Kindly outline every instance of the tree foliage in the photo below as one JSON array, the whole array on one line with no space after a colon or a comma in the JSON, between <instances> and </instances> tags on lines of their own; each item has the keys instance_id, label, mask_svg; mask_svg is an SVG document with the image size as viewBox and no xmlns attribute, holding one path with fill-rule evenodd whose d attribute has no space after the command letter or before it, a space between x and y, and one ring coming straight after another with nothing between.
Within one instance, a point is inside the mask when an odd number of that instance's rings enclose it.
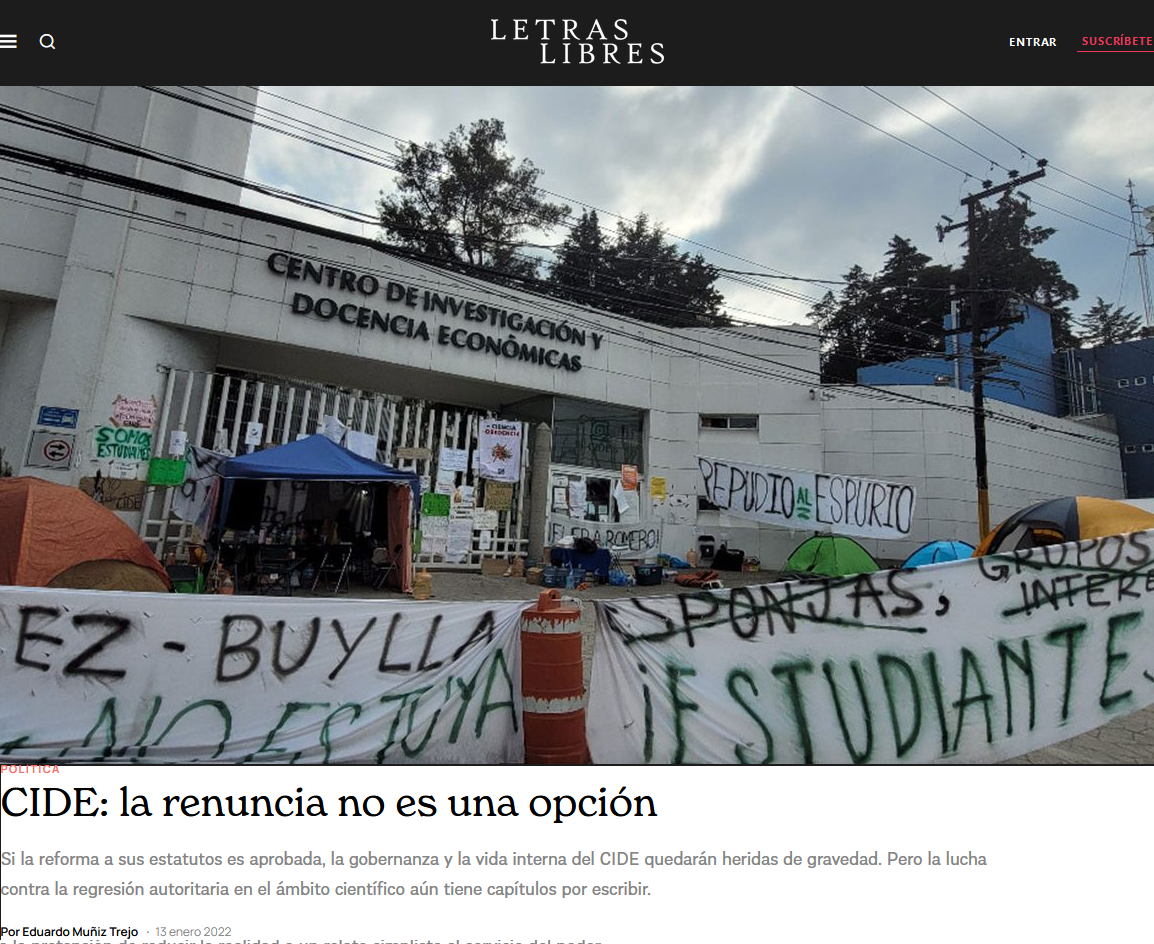
<instances>
[{"instance_id":1,"label":"tree foliage","mask_svg":"<svg viewBox=\"0 0 1154 944\"><path fill-rule=\"evenodd\" d=\"M614 239L610 242L603 234L595 211L586 211L560 246L548 277L548 290L562 298L650 322L673 326L716 325L730 322L722 310L724 297L714 286L719 272L700 255L683 252L643 213L631 222L618 222Z\"/></svg>"},{"instance_id":2,"label":"tree foliage","mask_svg":"<svg viewBox=\"0 0 1154 944\"><path fill-rule=\"evenodd\" d=\"M439 144L398 144L396 193L378 199L381 227L393 243L448 268L489 270L481 275L535 278L540 261L519 251L523 234L536 230L547 232L567 217L570 207L545 200L536 184L542 172L527 158L519 162L505 151L506 136L504 123L497 118L476 120L467 129L461 124Z\"/></svg>"},{"instance_id":3,"label":"tree foliage","mask_svg":"<svg viewBox=\"0 0 1154 944\"><path fill-rule=\"evenodd\" d=\"M1035 254L1035 250L1056 232L1055 228L1031 226L1029 222L1034 215L1025 197L1019 197L1009 190L991 207L980 206L977 210L975 246L968 245L959 282L964 289L971 286L971 274L974 270L974 254L977 250L977 284L980 289L994 291L1008 298L1012 292L1039 304L1050 310L1054 349L1078 346L1071 329L1072 312L1064 303L1077 299L1078 289L1063 277L1058 263Z\"/></svg>"},{"instance_id":4,"label":"tree foliage","mask_svg":"<svg viewBox=\"0 0 1154 944\"><path fill-rule=\"evenodd\" d=\"M1096 302L1086 314L1076 318L1079 338L1084 345L1091 347L1120 343L1140 337L1142 331L1141 317L1136 313L1127 312L1121 305L1113 306L1099 296Z\"/></svg>"},{"instance_id":5,"label":"tree foliage","mask_svg":"<svg viewBox=\"0 0 1154 944\"><path fill-rule=\"evenodd\" d=\"M822 334L822 381L829 383L856 383L857 368L941 351L944 315L949 309L948 291L951 279L950 269L943 265L930 265L930 257L919 251L910 240L895 234L890 240L884 267L874 276L857 264L843 276L845 283L837 296L829 291L807 315Z\"/></svg>"},{"instance_id":6,"label":"tree foliage","mask_svg":"<svg viewBox=\"0 0 1154 944\"><path fill-rule=\"evenodd\" d=\"M1033 213L1026 199L1007 191L992 207L976 206L975 237L959 269L953 272L946 266L934 265L906 239L896 235L890 240L885 268L873 277L856 265L844 277L846 284L837 296L829 292L809 313L810 320L822 331L822 382L855 382L857 368L941 350L944 317L950 309L947 290L952 283L962 293L973 287L971 273L977 272L976 286L984 297L1009 302L1017 295L1043 306L1050 312L1055 350L1078 345L1071 329L1072 313L1064 304L1079 297L1077 288L1063 277L1057 262L1038 256L1035 250L1054 234L1055 229L1029 225Z\"/></svg>"}]
</instances>

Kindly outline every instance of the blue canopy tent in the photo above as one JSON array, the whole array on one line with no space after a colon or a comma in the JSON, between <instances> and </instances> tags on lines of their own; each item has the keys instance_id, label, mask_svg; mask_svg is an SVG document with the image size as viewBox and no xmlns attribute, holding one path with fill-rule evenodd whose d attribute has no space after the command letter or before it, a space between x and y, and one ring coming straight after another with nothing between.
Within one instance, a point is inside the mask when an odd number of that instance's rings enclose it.
<instances>
[{"instance_id":1,"label":"blue canopy tent","mask_svg":"<svg viewBox=\"0 0 1154 944\"><path fill-rule=\"evenodd\" d=\"M394 468L363 457L318 434L291 443L233 458L222 463L220 470L223 486L218 520L223 525L226 521L235 481L248 480L355 483L394 486L388 489L388 547L400 545L405 551L395 572L397 589L407 592L411 587L411 556L406 550L411 547L411 523L413 503L419 495L420 479L416 472Z\"/></svg>"},{"instance_id":2,"label":"blue canopy tent","mask_svg":"<svg viewBox=\"0 0 1154 944\"><path fill-rule=\"evenodd\" d=\"M966 542L955 540L936 540L924 544L910 555L901 566L907 568L936 563L966 559L973 557L974 547Z\"/></svg>"}]
</instances>

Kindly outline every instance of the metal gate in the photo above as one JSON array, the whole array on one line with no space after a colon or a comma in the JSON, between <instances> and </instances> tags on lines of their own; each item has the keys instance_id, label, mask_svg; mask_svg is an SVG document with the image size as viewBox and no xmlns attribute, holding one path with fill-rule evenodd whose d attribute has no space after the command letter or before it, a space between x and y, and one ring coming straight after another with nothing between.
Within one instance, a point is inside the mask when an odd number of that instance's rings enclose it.
<instances>
[{"instance_id":1,"label":"metal gate","mask_svg":"<svg viewBox=\"0 0 1154 944\"><path fill-rule=\"evenodd\" d=\"M435 481L441 447L467 450L469 459L465 472L456 472L452 484L474 488L480 510L483 492L477 473L476 456L480 420L491 414L482 411L297 380L227 371L204 372L162 367L167 373L165 392L159 411L155 442L166 451L173 431L184 431L189 445L233 454L286 443L321 430L326 416L336 417L348 430L371 435L377 440L377 462L415 471L422 477L422 493L429 491ZM498 512L497 528L474 528L467 551L457 559L422 551L416 558L417 564L456 569L477 569L483 559L524 555L527 548L524 505L527 488L529 444L527 434L522 437L522 481L515 486L510 508ZM176 487L149 487L144 496L139 534L161 559L171 550L180 555L192 538L192 525L171 515ZM260 444L245 444L255 432ZM196 488L196 482L187 479L184 488Z\"/></svg>"}]
</instances>

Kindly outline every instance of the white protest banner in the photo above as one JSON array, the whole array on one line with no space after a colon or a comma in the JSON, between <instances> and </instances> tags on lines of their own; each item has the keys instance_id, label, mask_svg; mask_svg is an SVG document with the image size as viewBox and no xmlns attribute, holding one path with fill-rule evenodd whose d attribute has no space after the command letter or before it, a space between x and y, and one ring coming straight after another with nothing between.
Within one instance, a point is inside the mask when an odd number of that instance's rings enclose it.
<instances>
[{"instance_id":1,"label":"white protest banner","mask_svg":"<svg viewBox=\"0 0 1154 944\"><path fill-rule=\"evenodd\" d=\"M655 556L661 552L662 525L655 521L640 523L607 523L581 520L554 514L549 514L546 541L547 545L557 545L564 537L587 537L603 548L612 548L618 552L618 556L624 559L642 559Z\"/></svg>"},{"instance_id":2,"label":"white protest banner","mask_svg":"<svg viewBox=\"0 0 1154 944\"><path fill-rule=\"evenodd\" d=\"M219 467L229 456L193 445L188 451L188 465L185 481L173 491L172 512L175 517L195 524L203 535L207 535L216 511L216 505L220 490Z\"/></svg>"},{"instance_id":3,"label":"white protest banner","mask_svg":"<svg viewBox=\"0 0 1154 944\"><path fill-rule=\"evenodd\" d=\"M337 444L341 444L348 428L336 415L324 415L321 419L317 432L323 435L331 441Z\"/></svg>"},{"instance_id":4,"label":"white protest banner","mask_svg":"<svg viewBox=\"0 0 1154 944\"><path fill-rule=\"evenodd\" d=\"M524 602L437 604L409 602L101 592L3 586L0 595L0 684L5 692L0 711L6 761L55 758L112 763L508 763L522 760L518 627Z\"/></svg>"},{"instance_id":5,"label":"white protest banner","mask_svg":"<svg viewBox=\"0 0 1154 944\"><path fill-rule=\"evenodd\" d=\"M913 486L852 476L763 466L698 456L697 460L704 487L703 496L725 513L778 526L830 531L838 534L885 539L908 537L913 521L916 492Z\"/></svg>"},{"instance_id":6,"label":"white protest banner","mask_svg":"<svg viewBox=\"0 0 1154 944\"><path fill-rule=\"evenodd\" d=\"M350 429L346 434L345 444L347 449L357 455L374 461L376 460L378 440L374 434L361 432Z\"/></svg>"},{"instance_id":7,"label":"white protest banner","mask_svg":"<svg viewBox=\"0 0 1154 944\"><path fill-rule=\"evenodd\" d=\"M1154 530L911 569L810 581L597 602L598 628L588 710L589 743L594 763L714 764L998 762L1074 736L1154 703Z\"/></svg>"},{"instance_id":8,"label":"white protest banner","mask_svg":"<svg viewBox=\"0 0 1154 944\"><path fill-rule=\"evenodd\" d=\"M520 468L522 433L522 423L490 419L481 421L480 426L478 448L480 476L485 479L503 482L517 482L520 478Z\"/></svg>"}]
</instances>

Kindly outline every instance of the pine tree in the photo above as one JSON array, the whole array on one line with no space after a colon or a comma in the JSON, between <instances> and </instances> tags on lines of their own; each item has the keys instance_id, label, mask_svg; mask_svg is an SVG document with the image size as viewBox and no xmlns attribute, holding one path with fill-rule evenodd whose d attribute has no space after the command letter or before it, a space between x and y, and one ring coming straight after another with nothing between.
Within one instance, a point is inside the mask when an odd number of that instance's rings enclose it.
<instances>
[{"instance_id":1,"label":"pine tree","mask_svg":"<svg viewBox=\"0 0 1154 944\"><path fill-rule=\"evenodd\" d=\"M676 326L715 325L730 323L721 309L725 298L714 286L719 271L700 256L680 251L676 244L667 240L661 227L652 224L644 213L631 222L618 222L613 243L607 243L597 227L596 212L585 213L559 249L549 277L548 289L564 298L653 323Z\"/></svg>"},{"instance_id":2,"label":"pine tree","mask_svg":"<svg viewBox=\"0 0 1154 944\"><path fill-rule=\"evenodd\" d=\"M895 234L890 241L883 270L874 277L856 265L842 277L845 283L837 298L829 291L808 315L822 335L822 381L828 383L855 383L859 368L941 350L944 317L949 308L948 291L952 274L946 265L929 265L930 257L918 251L910 240Z\"/></svg>"},{"instance_id":3,"label":"pine tree","mask_svg":"<svg viewBox=\"0 0 1154 944\"><path fill-rule=\"evenodd\" d=\"M605 303L599 299L609 290L608 244L600 228L596 211L585 210L557 251L548 279L550 292L568 300L603 308Z\"/></svg>"},{"instance_id":4,"label":"pine tree","mask_svg":"<svg viewBox=\"0 0 1154 944\"><path fill-rule=\"evenodd\" d=\"M518 162L504 150L506 139L504 123L498 119L480 119L469 126L459 125L442 143L421 146L411 142L398 146L396 194L381 197L377 204L383 231L397 246L435 262L488 277L533 278L540 261L522 253L521 235L532 230L548 231L568 215L570 207L545 201L536 185L541 172L528 158Z\"/></svg>"},{"instance_id":5,"label":"pine tree","mask_svg":"<svg viewBox=\"0 0 1154 944\"><path fill-rule=\"evenodd\" d=\"M1121 306L1113 306L1099 296L1095 305L1084 315L1077 318L1078 336L1084 346L1091 347L1121 343L1139 337L1142 331L1141 318L1137 313L1129 313Z\"/></svg>"},{"instance_id":6,"label":"pine tree","mask_svg":"<svg viewBox=\"0 0 1154 944\"><path fill-rule=\"evenodd\" d=\"M873 289L877 292L878 322L874 328L870 356L881 362L941 351L945 316L950 307L949 290L953 275L947 265L930 265L931 258L917 250L910 240L895 234L890 241L885 265L874 280Z\"/></svg>"},{"instance_id":7,"label":"pine tree","mask_svg":"<svg viewBox=\"0 0 1154 944\"><path fill-rule=\"evenodd\" d=\"M1078 298L1078 289L1064 278L1056 262L1037 255L1034 250L1056 232L1055 228L1030 226L1029 221L1034 215L1025 197L1007 191L992 208L978 206L977 225L978 285L980 289L993 291L997 297L1009 298L1011 294L1016 294L1044 306L1050 311L1054 346L1056 350L1077 346L1077 340L1071 330L1072 313L1064 303ZM973 252L967 241L968 249L959 281L960 288L971 288L971 271Z\"/></svg>"}]
</instances>

